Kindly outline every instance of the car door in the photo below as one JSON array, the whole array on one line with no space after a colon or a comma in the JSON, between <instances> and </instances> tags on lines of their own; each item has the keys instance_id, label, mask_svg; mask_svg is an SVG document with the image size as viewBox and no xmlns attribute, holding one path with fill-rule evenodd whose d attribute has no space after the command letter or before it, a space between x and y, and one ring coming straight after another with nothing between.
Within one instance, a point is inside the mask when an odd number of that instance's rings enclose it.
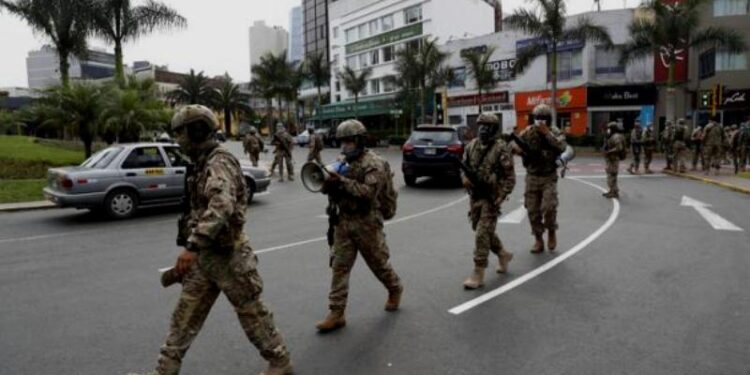
<instances>
[{"instance_id":1,"label":"car door","mask_svg":"<svg viewBox=\"0 0 750 375\"><path fill-rule=\"evenodd\" d=\"M181 198L184 193L186 166L190 163L189 158L180 151L179 147L175 146L164 146L163 149L169 165L167 172L168 179L167 184L168 195L171 197Z\"/></svg>"},{"instance_id":2,"label":"car door","mask_svg":"<svg viewBox=\"0 0 750 375\"><path fill-rule=\"evenodd\" d=\"M122 174L125 180L136 186L141 200L145 201L161 199L168 197L168 183L169 177L166 172L167 166L166 162L162 153L158 146L143 146L134 148L121 164Z\"/></svg>"}]
</instances>

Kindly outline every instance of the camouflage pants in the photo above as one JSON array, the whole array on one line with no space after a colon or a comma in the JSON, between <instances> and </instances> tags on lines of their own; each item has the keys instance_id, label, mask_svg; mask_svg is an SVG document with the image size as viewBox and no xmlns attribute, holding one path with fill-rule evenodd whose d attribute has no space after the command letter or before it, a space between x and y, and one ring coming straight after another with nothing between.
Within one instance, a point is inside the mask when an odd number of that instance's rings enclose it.
<instances>
[{"instance_id":1,"label":"camouflage pants","mask_svg":"<svg viewBox=\"0 0 750 375\"><path fill-rule=\"evenodd\" d=\"M639 170L641 161L641 152L639 151L637 152L633 151L633 160L631 164L631 168L637 171Z\"/></svg>"},{"instance_id":2,"label":"camouflage pants","mask_svg":"<svg viewBox=\"0 0 750 375\"><path fill-rule=\"evenodd\" d=\"M607 176L607 182L610 193L618 194L619 192L618 183L617 179L619 171L619 160L612 158L607 158L606 161L606 169L605 169Z\"/></svg>"},{"instance_id":3,"label":"camouflage pants","mask_svg":"<svg viewBox=\"0 0 750 375\"><path fill-rule=\"evenodd\" d=\"M289 177L294 177L294 170L293 161L291 155L283 153L276 153L274 159L273 163L270 169L273 173L273 171L278 164L279 172L279 176L283 178L284 164L286 164L287 173Z\"/></svg>"},{"instance_id":4,"label":"camouflage pants","mask_svg":"<svg viewBox=\"0 0 750 375\"><path fill-rule=\"evenodd\" d=\"M259 151L250 151L249 153L248 151L249 158L253 166L256 167L258 166L259 159L260 153Z\"/></svg>"},{"instance_id":5,"label":"camouflage pants","mask_svg":"<svg viewBox=\"0 0 750 375\"><path fill-rule=\"evenodd\" d=\"M376 220L360 220L341 217L341 224L337 225L335 229L331 263L332 273L332 281L329 296L329 306L331 310L344 310L347 304L350 275L358 253L361 254L369 268L382 284L390 291L396 291L402 288L400 279L393 269L389 261L389 250L385 240L382 221Z\"/></svg>"},{"instance_id":6,"label":"camouflage pants","mask_svg":"<svg viewBox=\"0 0 750 375\"><path fill-rule=\"evenodd\" d=\"M546 176L542 176L526 175L526 182L524 199L533 235L540 235L544 233L545 229L554 231L558 229L557 218L558 197L557 190L557 173Z\"/></svg>"},{"instance_id":7,"label":"camouflage pants","mask_svg":"<svg viewBox=\"0 0 750 375\"><path fill-rule=\"evenodd\" d=\"M704 151L704 155L706 163L706 167L703 169L707 170L712 167L718 170L721 168L721 163L724 158L724 152L722 146L718 145L706 145Z\"/></svg>"},{"instance_id":8,"label":"camouflage pants","mask_svg":"<svg viewBox=\"0 0 750 375\"><path fill-rule=\"evenodd\" d=\"M201 252L198 263L183 280L183 289L171 319L169 333L158 360L157 373L161 375L175 375L179 373L183 358L202 326L210 310L220 293L223 292L234 308L247 337L256 347L263 358L273 364L284 365L289 361L289 354L282 337L275 327L272 314L259 298L263 287L262 281L257 271L257 258L248 244L246 243L231 253L222 255L213 253L209 250Z\"/></svg>"},{"instance_id":9,"label":"camouflage pants","mask_svg":"<svg viewBox=\"0 0 750 375\"><path fill-rule=\"evenodd\" d=\"M694 144L692 147L693 151L692 166L693 169L697 169L698 164L699 160L703 169L706 169L706 165L705 160L703 154L702 145L698 143L699 144Z\"/></svg>"},{"instance_id":10,"label":"camouflage pants","mask_svg":"<svg viewBox=\"0 0 750 375\"><path fill-rule=\"evenodd\" d=\"M491 202L487 200L472 201L469 216L472 226L472 228L475 232L475 247L473 259L476 268L487 268L489 253L491 252L499 256L506 251L496 232L497 221L500 214L499 207L497 207Z\"/></svg>"},{"instance_id":11,"label":"camouflage pants","mask_svg":"<svg viewBox=\"0 0 750 375\"><path fill-rule=\"evenodd\" d=\"M650 166L653 159L653 150L648 149L644 149L644 167L646 170L650 170Z\"/></svg>"},{"instance_id":12,"label":"camouflage pants","mask_svg":"<svg viewBox=\"0 0 750 375\"><path fill-rule=\"evenodd\" d=\"M685 143L680 141L676 141L673 146L674 164L674 171L685 172L686 168L686 161L688 149Z\"/></svg>"},{"instance_id":13,"label":"camouflage pants","mask_svg":"<svg viewBox=\"0 0 750 375\"><path fill-rule=\"evenodd\" d=\"M750 156L750 148L742 147L741 147L738 152L739 152L738 159L739 167L740 171L745 171L748 163L748 160Z\"/></svg>"},{"instance_id":14,"label":"camouflage pants","mask_svg":"<svg viewBox=\"0 0 750 375\"><path fill-rule=\"evenodd\" d=\"M323 164L320 151L314 152L310 151L312 152L309 152L307 160L308 162L315 161L320 164Z\"/></svg>"}]
</instances>

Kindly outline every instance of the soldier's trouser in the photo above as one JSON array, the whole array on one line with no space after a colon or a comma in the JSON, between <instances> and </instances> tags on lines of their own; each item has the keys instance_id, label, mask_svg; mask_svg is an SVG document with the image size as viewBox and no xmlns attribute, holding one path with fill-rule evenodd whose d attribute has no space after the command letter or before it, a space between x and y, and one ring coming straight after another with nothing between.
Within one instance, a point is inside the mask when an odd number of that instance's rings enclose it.
<instances>
[{"instance_id":1,"label":"soldier's trouser","mask_svg":"<svg viewBox=\"0 0 750 375\"><path fill-rule=\"evenodd\" d=\"M696 144L692 146L693 151L692 166L693 169L696 169L699 161L701 162L701 165L704 170L706 166L702 151L702 147L700 144Z\"/></svg>"},{"instance_id":2,"label":"soldier's trouser","mask_svg":"<svg viewBox=\"0 0 750 375\"><path fill-rule=\"evenodd\" d=\"M741 170L743 171L745 170L748 163L748 159L750 155L750 149L743 147L741 147L739 151L739 165Z\"/></svg>"},{"instance_id":3,"label":"soldier's trouser","mask_svg":"<svg viewBox=\"0 0 750 375\"><path fill-rule=\"evenodd\" d=\"M557 185L558 174L554 173L548 176L544 176L526 175L525 196L525 206L527 210L533 235L540 235L544 233L545 229L550 230L557 230L558 226L557 221L557 208L558 204Z\"/></svg>"},{"instance_id":4,"label":"soldier's trouser","mask_svg":"<svg viewBox=\"0 0 750 375\"><path fill-rule=\"evenodd\" d=\"M640 167L641 159L641 155L640 151L638 152L633 151L633 160L630 167L637 171Z\"/></svg>"},{"instance_id":5,"label":"soldier's trouser","mask_svg":"<svg viewBox=\"0 0 750 375\"><path fill-rule=\"evenodd\" d=\"M271 166L269 169L272 174L275 173L275 169L278 164L281 163L280 156L280 154L276 153L275 152L274 157Z\"/></svg>"},{"instance_id":6,"label":"soldier's trouser","mask_svg":"<svg viewBox=\"0 0 750 375\"><path fill-rule=\"evenodd\" d=\"M158 360L157 373L161 375L175 375L179 373L183 357L201 328L219 293L223 292L234 308L247 337L259 351L261 356L272 364L283 365L289 361L289 354L282 337L275 327L272 315L260 299L263 283L257 271L257 259L249 245L246 243L230 254L218 255L208 250L201 252L198 263L183 280L183 289L172 316L169 333Z\"/></svg>"},{"instance_id":7,"label":"soldier's trouser","mask_svg":"<svg viewBox=\"0 0 750 375\"><path fill-rule=\"evenodd\" d=\"M666 169L675 169L673 168L674 162L674 156L673 151L671 147L667 147L669 148L665 148L664 153L666 164Z\"/></svg>"},{"instance_id":8,"label":"soldier's trouser","mask_svg":"<svg viewBox=\"0 0 750 375\"><path fill-rule=\"evenodd\" d=\"M724 157L723 154L723 150L722 146L712 145L707 145L704 150L704 154L708 167L704 168L707 170L712 167L718 170L721 168L721 163Z\"/></svg>"},{"instance_id":9,"label":"soldier's trouser","mask_svg":"<svg viewBox=\"0 0 750 375\"><path fill-rule=\"evenodd\" d=\"M500 214L499 207L496 207L493 202L486 200L472 202L469 215L472 225L472 229L475 230L475 248L473 256L475 267L480 268L486 268L488 264L488 257L490 252L499 256L504 250L503 245L496 232L497 221Z\"/></svg>"},{"instance_id":10,"label":"soldier's trouser","mask_svg":"<svg viewBox=\"0 0 750 375\"><path fill-rule=\"evenodd\" d=\"M250 159L253 166L256 167L258 166L260 152L256 151L251 151L249 154L249 159Z\"/></svg>"},{"instance_id":11,"label":"soldier's trouser","mask_svg":"<svg viewBox=\"0 0 750 375\"><path fill-rule=\"evenodd\" d=\"M337 225L335 229L333 250L331 256L332 279L329 297L329 309L334 310L344 310L347 304L350 275L358 253L361 254L369 268L382 284L391 292L395 292L401 288L401 281L389 261L389 250L385 240L385 235L383 231L383 224L377 220L359 220L341 216L341 224Z\"/></svg>"},{"instance_id":12,"label":"soldier's trouser","mask_svg":"<svg viewBox=\"0 0 750 375\"><path fill-rule=\"evenodd\" d=\"M322 164L322 160L320 152L309 152L307 160L308 162L315 161L320 164Z\"/></svg>"},{"instance_id":13,"label":"soldier's trouser","mask_svg":"<svg viewBox=\"0 0 750 375\"><path fill-rule=\"evenodd\" d=\"M673 146L674 164L675 170L680 171L685 171L686 167L686 161L687 153L688 149L685 143L680 141L676 141Z\"/></svg>"},{"instance_id":14,"label":"soldier's trouser","mask_svg":"<svg viewBox=\"0 0 750 375\"><path fill-rule=\"evenodd\" d=\"M283 162L284 164L285 162L288 175L290 177L294 176L294 167L292 157L291 155L283 154L280 156L282 157L282 161L280 161L279 166L279 172L280 176L283 176Z\"/></svg>"},{"instance_id":15,"label":"soldier's trouser","mask_svg":"<svg viewBox=\"0 0 750 375\"><path fill-rule=\"evenodd\" d=\"M606 159L606 166L607 182L610 193L619 194L619 190L617 182L617 179L619 171L619 160L613 159Z\"/></svg>"},{"instance_id":16,"label":"soldier's trouser","mask_svg":"<svg viewBox=\"0 0 750 375\"><path fill-rule=\"evenodd\" d=\"M653 157L653 150L644 149L644 157L645 155L644 162L644 166L646 170L650 170L650 165L652 161Z\"/></svg>"}]
</instances>

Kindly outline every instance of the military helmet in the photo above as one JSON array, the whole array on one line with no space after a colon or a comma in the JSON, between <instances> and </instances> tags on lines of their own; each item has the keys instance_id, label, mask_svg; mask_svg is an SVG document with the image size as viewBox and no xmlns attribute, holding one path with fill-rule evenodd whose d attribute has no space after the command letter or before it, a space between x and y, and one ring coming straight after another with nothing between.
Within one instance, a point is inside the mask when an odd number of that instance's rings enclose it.
<instances>
[{"instance_id":1,"label":"military helmet","mask_svg":"<svg viewBox=\"0 0 750 375\"><path fill-rule=\"evenodd\" d=\"M612 121L607 124L607 128L613 130L619 130L619 128L620 128L618 123L614 121Z\"/></svg>"},{"instance_id":2,"label":"military helmet","mask_svg":"<svg viewBox=\"0 0 750 375\"><path fill-rule=\"evenodd\" d=\"M172 118L171 124L171 128L173 131L181 128L188 124L198 123L201 122L207 126L209 132L213 132L219 125L218 119L210 109L202 105L188 105L179 109Z\"/></svg>"},{"instance_id":3,"label":"military helmet","mask_svg":"<svg viewBox=\"0 0 750 375\"><path fill-rule=\"evenodd\" d=\"M535 116L551 116L552 114L552 109L549 105L542 103L543 104L539 104L533 109L532 114Z\"/></svg>"},{"instance_id":4,"label":"military helmet","mask_svg":"<svg viewBox=\"0 0 750 375\"><path fill-rule=\"evenodd\" d=\"M681 118L677 120L677 124L681 126L685 125L686 124L686 120L683 118Z\"/></svg>"},{"instance_id":5,"label":"military helmet","mask_svg":"<svg viewBox=\"0 0 750 375\"><path fill-rule=\"evenodd\" d=\"M483 124L497 126L499 125L499 121L498 117L494 114L488 113L483 113L481 114L480 114L477 120L477 124Z\"/></svg>"},{"instance_id":6,"label":"military helmet","mask_svg":"<svg viewBox=\"0 0 750 375\"><path fill-rule=\"evenodd\" d=\"M338 125L336 132L336 138L340 139L366 135L367 131L366 127L358 120L347 120Z\"/></svg>"},{"instance_id":7,"label":"military helmet","mask_svg":"<svg viewBox=\"0 0 750 375\"><path fill-rule=\"evenodd\" d=\"M257 132L257 130L255 126L250 126L249 131L250 134L256 134Z\"/></svg>"},{"instance_id":8,"label":"military helmet","mask_svg":"<svg viewBox=\"0 0 750 375\"><path fill-rule=\"evenodd\" d=\"M286 130L285 126L280 122L279 121L276 125L276 132L282 132Z\"/></svg>"}]
</instances>

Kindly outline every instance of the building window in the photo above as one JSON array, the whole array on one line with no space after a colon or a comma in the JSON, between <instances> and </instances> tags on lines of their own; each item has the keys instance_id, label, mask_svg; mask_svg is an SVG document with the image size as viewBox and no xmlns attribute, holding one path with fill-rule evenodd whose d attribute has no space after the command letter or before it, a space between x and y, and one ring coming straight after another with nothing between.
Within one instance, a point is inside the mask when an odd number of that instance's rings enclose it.
<instances>
[{"instance_id":1,"label":"building window","mask_svg":"<svg viewBox=\"0 0 750 375\"><path fill-rule=\"evenodd\" d=\"M422 20L422 11L421 4L417 6L411 7L404 10L405 22L406 25L414 23L419 22Z\"/></svg>"},{"instance_id":2,"label":"building window","mask_svg":"<svg viewBox=\"0 0 750 375\"><path fill-rule=\"evenodd\" d=\"M354 56L351 56L347 57L347 66L352 69L357 69L357 62L358 58L355 54Z\"/></svg>"},{"instance_id":3,"label":"building window","mask_svg":"<svg viewBox=\"0 0 750 375\"><path fill-rule=\"evenodd\" d=\"M372 65L376 65L380 63L379 54L380 50L375 50L370 52L371 56L371 63Z\"/></svg>"},{"instance_id":4,"label":"building window","mask_svg":"<svg viewBox=\"0 0 750 375\"><path fill-rule=\"evenodd\" d=\"M379 33L379 21L377 20L373 20L369 22L369 29L370 35L375 35Z\"/></svg>"},{"instance_id":5,"label":"building window","mask_svg":"<svg viewBox=\"0 0 750 375\"><path fill-rule=\"evenodd\" d=\"M319 30L319 39L325 39L326 37L326 32L325 25L320 25Z\"/></svg>"},{"instance_id":6,"label":"building window","mask_svg":"<svg viewBox=\"0 0 750 375\"><path fill-rule=\"evenodd\" d=\"M380 93L380 80L376 79L370 81L370 90L371 94L375 95Z\"/></svg>"},{"instance_id":7,"label":"building window","mask_svg":"<svg viewBox=\"0 0 750 375\"><path fill-rule=\"evenodd\" d=\"M387 93L393 92L396 90L396 86L395 77L392 76L388 76L383 79L384 92Z\"/></svg>"},{"instance_id":8,"label":"building window","mask_svg":"<svg viewBox=\"0 0 750 375\"><path fill-rule=\"evenodd\" d=\"M394 60L395 56L395 51L394 46L388 46L383 48L383 62L389 62Z\"/></svg>"},{"instance_id":9,"label":"building window","mask_svg":"<svg viewBox=\"0 0 750 375\"><path fill-rule=\"evenodd\" d=\"M340 81L335 81L335 86L336 92L340 92L341 90L341 86Z\"/></svg>"},{"instance_id":10,"label":"building window","mask_svg":"<svg viewBox=\"0 0 750 375\"><path fill-rule=\"evenodd\" d=\"M454 69L454 79L453 81L449 83L449 88L465 87L466 73L466 68L461 67L463 68L460 68Z\"/></svg>"},{"instance_id":11,"label":"building window","mask_svg":"<svg viewBox=\"0 0 750 375\"><path fill-rule=\"evenodd\" d=\"M570 80L582 76L583 72L582 67L582 50L578 50L561 52L557 53L557 77L559 81ZM548 66L548 81L550 81L550 74L549 63ZM548 55L548 61L550 61L550 56Z\"/></svg>"},{"instance_id":12,"label":"building window","mask_svg":"<svg viewBox=\"0 0 750 375\"><path fill-rule=\"evenodd\" d=\"M334 27L333 30L333 38L338 38L338 33L339 29L338 27Z\"/></svg>"},{"instance_id":13,"label":"building window","mask_svg":"<svg viewBox=\"0 0 750 375\"><path fill-rule=\"evenodd\" d=\"M715 75L716 65L716 54L715 49L711 49L700 54L699 59L699 78L702 79L708 78Z\"/></svg>"},{"instance_id":14,"label":"building window","mask_svg":"<svg viewBox=\"0 0 750 375\"><path fill-rule=\"evenodd\" d=\"M361 68L365 68L369 66L370 64L369 57L370 53L368 51L367 53L363 53L359 55L359 59L360 65Z\"/></svg>"},{"instance_id":15,"label":"building window","mask_svg":"<svg viewBox=\"0 0 750 375\"><path fill-rule=\"evenodd\" d=\"M750 1L746 0L714 0L713 7L714 17L726 16L739 15L747 15L750 11Z\"/></svg>"},{"instance_id":16,"label":"building window","mask_svg":"<svg viewBox=\"0 0 750 375\"><path fill-rule=\"evenodd\" d=\"M367 38L369 35L368 24L362 24L358 26L359 32L359 38L362 39Z\"/></svg>"},{"instance_id":17,"label":"building window","mask_svg":"<svg viewBox=\"0 0 750 375\"><path fill-rule=\"evenodd\" d=\"M595 71L597 75L621 75L625 73L625 65L620 63L620 50L616 48L609 50L602 46L597 46L595 54Z\"/></svg>"},{"instance_id":18,"label":"building window","mask_svg":"<svg viewBox=\"0 0 750 375\"><path fill-rule=\"evenodd\" d=\"M422 39L414 39L416 40L412 40L405 43L405 48L406 48L411 51L419 51L421 47L422 41Z\"/></svg>"},{"instance_id":19,"label":"building window","mask_svg":"<svg viewBox=\"0 0 750 375\"><path fill-rule=\"evenodd\" d=\"M381 22L382 20L382 31L388 31L394 28L394 23L393 14L382 17Z\"/></svg>"},{"instance_id":20,"label":"building window","mask_svg":"<svg viewBox=\"0 0 750 375\"><path fill-rule=\"evenodd\" d=\"M743 70L747 69L747 57L745 53L734 54L724 51L717 51L716 56L716 63L715 65L716 71L730 71Z\"/></svg>"},{"instance_id":21,"label":"building window","mask_svg":"<svg viewBox=\"0 0 750 375\"><path fill-rule=\"evenodd\" d=\"M357 40L357 28L350 28L345 31L345 34L346 42L349 43L353 42Z\"/></svg>"},{"instance_id":22,"label":"building window","mask_svg":"<svg viewBox=\"0 0 750 375\"><path fill-rule=\"evenodd\" d=\"M337 54L336 53L333 57L331 64L331 68L335 70L338 70L338 63L339 55Z\"/></svg>"},{"instance_id":23,"label":"building window","mask_svg":"<svg viewBox=\"0 0 750 375\"><path fill-rule=\"evenodd\" d=\"M340 95L336 95L335 98L335 102L341 102L341 97Z\"/></svg>"}]
</instances>

